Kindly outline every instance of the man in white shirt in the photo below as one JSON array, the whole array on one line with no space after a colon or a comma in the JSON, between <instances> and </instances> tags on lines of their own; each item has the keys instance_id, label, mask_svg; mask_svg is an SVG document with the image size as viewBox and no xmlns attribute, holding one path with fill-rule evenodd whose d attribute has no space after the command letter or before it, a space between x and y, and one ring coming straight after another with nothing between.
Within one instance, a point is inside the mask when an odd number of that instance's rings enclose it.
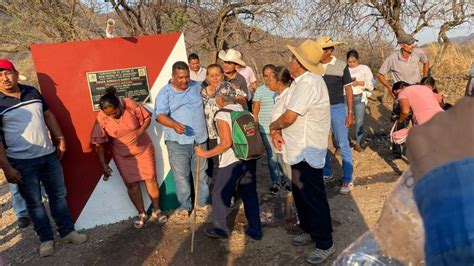
<instances>
[{"instance_id":1,"label":"man in white shirt","mask_svg":"<svg viewBox=\"0 0 474 266\"><path fill-rule=\"evenodd\" d=\"M190 72L190 79L193 80L197 82L203 82L206 78L207 71L206 68L202 68L200 64L200 60L197 54L193 53L191 53L188 57L188 61Z\"/></svg>"},{"instance_id":2,"label":"man in white shirt","mask_svg":"<svg viewBox=\"0 0 474 266\"><path fill-rule=\"evenodd\" d=\"M330 126L330 105L327 87L321 75L323 69L319 62L323 53L322 48L313 41L307 40L297 47L288 46L293 55L289 64L290 73L295 79L288 90L289 97L286 109L282 115L270 125L274 147L280 150L283 143L285 144L284 155L285 162L291 164L292 186L292 192L300 221L300 225L304 233L293 238L292 244L296 246L306 245L314 242L316 247L306 258L307 262L314 264L323 262L335 252L335 248L332 238L332 229L330 211L325 190L322 168L324 167L328 143L328 137Z\"/></svg>"}]
</instances>

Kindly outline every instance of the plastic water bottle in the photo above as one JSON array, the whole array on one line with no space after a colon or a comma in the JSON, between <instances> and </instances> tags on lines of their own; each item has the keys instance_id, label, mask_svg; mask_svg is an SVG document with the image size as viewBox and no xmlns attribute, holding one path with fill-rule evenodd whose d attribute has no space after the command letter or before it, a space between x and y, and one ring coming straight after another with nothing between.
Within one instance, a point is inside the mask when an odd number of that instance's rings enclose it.
<instances>
[{"instance_id":1,"label":"plastic water bottle","mask_svg":"<svg viewBox=\"0 0 474 266\"><path fill-rule=\"evenodd\" d=\"M360 237L342 252L333 264L338 266L347 265L419 265L423 263L424 259L424 231L423 224L413 197L413 192L414 180L409 169L402 174L387 198L380 218L376 225Z\"/></svg>"}]
</instances>

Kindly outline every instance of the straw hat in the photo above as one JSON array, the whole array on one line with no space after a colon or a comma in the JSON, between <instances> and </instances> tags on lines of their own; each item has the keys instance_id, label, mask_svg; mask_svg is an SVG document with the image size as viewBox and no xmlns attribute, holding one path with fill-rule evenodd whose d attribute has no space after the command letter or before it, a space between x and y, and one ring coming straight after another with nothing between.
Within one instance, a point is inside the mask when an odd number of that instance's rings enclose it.
<instances>
[{"instance_id":1,"label":"straw hat","mask_svg":"<svg viewBox=\"0 0 474 266\"><path fill-rule=\"evenodd\" d=\"M316 41L316 43L324 49L325 48L336 46L342 44L343 44L343 42L337 41L333 41L331 37L325 36L320 36Z\"/></svg>"},{"instance_id":2,"label":"straw hat","mask_svg":"<svg viewBox=\"0 0 474 266\"><path fill-rule=\"evenodd\" d=\"M324 68L320 63L323 53L322 47L320 46L314 41L308 39L303 42L300 46L296 47L291 46L287 45L288 48L291 52L306 69L314 73L321 75L324 73Z\"/></svg>"},{"instance_id":3,"label":"straw hat","mask_svg":"<svg viewBox=\"0 0 474 266\"><path fill-rule=\"evenodd\" d=\"M223 50L222 50L218 53L218 57L222 60L224 61L231 62L235 63L244 67L246 66L246 63L242 60L242 56L240 52L236 50L232 49L228 49L227 52Z\"/></svg>"}]
</instances>

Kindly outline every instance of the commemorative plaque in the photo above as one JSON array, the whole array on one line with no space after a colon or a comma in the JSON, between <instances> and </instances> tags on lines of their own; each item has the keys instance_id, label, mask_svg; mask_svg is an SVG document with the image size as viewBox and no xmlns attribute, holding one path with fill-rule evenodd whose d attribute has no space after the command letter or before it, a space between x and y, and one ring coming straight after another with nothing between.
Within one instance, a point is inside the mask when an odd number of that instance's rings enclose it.
<instances>
[{"instance_id":1,"label":"commemorative plaque","mask_svg":"<svg viewBox=\"0 0 474 266\"><path fill-rule=\"evenodd\" d=\"M117 91L117 96L121 98L125 97L130 98L140 103L145 103L150 101L149 85L148 82L146 67L135 67L137 68L120 69L103 71L91 72L86 73L94 112L99 110L99 100L106 92L107 88L111 87L115 87Z\"/></svg>"}]
</instances>

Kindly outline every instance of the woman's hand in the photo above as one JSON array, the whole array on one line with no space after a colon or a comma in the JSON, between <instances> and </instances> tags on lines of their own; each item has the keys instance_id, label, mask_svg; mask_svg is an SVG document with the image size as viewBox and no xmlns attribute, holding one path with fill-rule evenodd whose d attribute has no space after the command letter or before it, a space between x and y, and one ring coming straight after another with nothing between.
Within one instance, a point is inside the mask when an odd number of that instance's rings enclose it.
<instances>
[{"instance_id":1,"label":"woman's hand","mask_svg":"<svg viewBox=\"0 0 474 266\"><path fill-rule=\"evenodd\" d=\"M132 144L138 145L139 139L144 133L145 131L145 129L140 128L136 130L135 133L135 137L132 142L134 143Z\"/></svg>"},{"instance_id":2,"label":"woman's hand","mask_svg":"<svg viewBox=\"0 0 474 266\"><path fill-rule=\"evenodd\" d=\"M207 150L204 149L199 145L194 148L194 149L196 156L203 158L207 158L210 156L207 156Z\"/></svg>"},{"instance_id":3,"label":"woman's hand","mask_svg":"<svg viewBox=\"0 0 474 266\"><path fill-rule=\"evenodd\" d=\"M136 131L136 135L137 141L139 137L144 134L145 130L141 128L140 128Z\"/></svg>"},{"instance_id":4,"label":"woman's hand","mask_svg":"<svg viewBox=\"0 0 474 266\"><path fill-rule=\"evenodd\" d=\"M107 181L112 174L113 171L112 170L108 165L104 165L103 168L103 176L104 174L103 180L106 181Z\"/></svg>"}]
</instances>

